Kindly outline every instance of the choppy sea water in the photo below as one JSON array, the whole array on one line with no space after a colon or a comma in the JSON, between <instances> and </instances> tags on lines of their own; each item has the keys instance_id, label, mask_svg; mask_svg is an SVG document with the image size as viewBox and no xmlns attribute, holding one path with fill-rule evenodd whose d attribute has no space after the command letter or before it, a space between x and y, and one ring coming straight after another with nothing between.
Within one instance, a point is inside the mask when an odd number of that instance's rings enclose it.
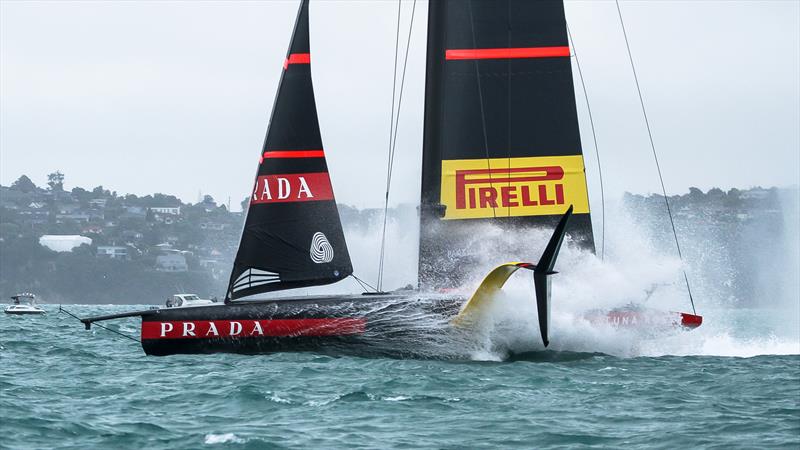
<instances>
[{"instance_id":1,"label":"choppy sea water","mask_svg":"<svg viewBox=\"0 0 800 450\"><path fill-rule=\"evenodd\" d=\"M80 323L48 306L49 314L37 317L0 316L0 446L6 448L330 448L637 447L800 448L800 342L773 337L759 340L728 334L704 334L699 330L685 334L675 352L641 343L618 353L603 343L595 353L583 340L578 351L535 351L510 360L500 353L443 360L374 359L290 353L259 356L221 355L146 357L137 344L101 329L85 332ZM118 306L73 306L68 309L81 316L130 309ZM139 320L131 319L112 325L116 329L136 336ZM562 332L561 341L575 340Z\"/></svg>"}]
</instances>

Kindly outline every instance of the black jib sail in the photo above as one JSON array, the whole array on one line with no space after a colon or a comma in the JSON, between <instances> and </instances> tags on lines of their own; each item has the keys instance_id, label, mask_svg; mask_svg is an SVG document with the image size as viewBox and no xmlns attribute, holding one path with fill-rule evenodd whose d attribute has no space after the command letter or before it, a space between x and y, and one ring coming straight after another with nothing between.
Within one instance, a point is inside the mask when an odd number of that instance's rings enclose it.
<instances>
[{"instance_id":1,"label":"black jib sail","mask_svg":"<svg viewBox=\"0 0 800 450\"><path fill-rule=\"evenodd\" d=\"M567 233L593 250L593 240L581 143L578 124L564 9L562 0L432 0L429 5L424 144L423 154L419 277L422 288L456 287L462 281L459 276L476 255L471 244L481 237L474 226L488 222L507 230L520 227L553 227L570 205L574 205L574 214Z\"/></svg>"},{"instance_id":2,"label":"black jib sail","mask_svg":"<svg viewBox=\"0 0 800 450\"><path fill-rule=\"evenodd\" d=\"M334 197L322 144L313 90L310 66L308 0L303 0L300 6L291 43L285 62L266 137L259 160L258 170L238 251L235 259L226 297L226 301L264 292L332 283L349 276L353 271Z\"/></svg>"}]
</instances>

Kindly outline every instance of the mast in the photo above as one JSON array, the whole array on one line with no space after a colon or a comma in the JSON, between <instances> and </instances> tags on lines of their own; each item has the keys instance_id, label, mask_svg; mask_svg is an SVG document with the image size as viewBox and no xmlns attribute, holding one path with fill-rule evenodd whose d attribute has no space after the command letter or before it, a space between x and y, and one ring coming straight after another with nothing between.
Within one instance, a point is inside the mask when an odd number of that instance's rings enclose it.
<instances>
[{"instance_id":1,"label":"mast","mask_svg":"<svg viewBox=\"0 0 800 450\"><path fill-rule=\"evenodd\" d=\"M563 3L559 0L430 0L429 8L422 179L419 279L422 288L443 288L459 286L467 269L474 266L484 236L477 230L488 224L508 231L536 227L553 227L570 205L574 205L574 214L567 233L587 248L594 248Z\"/></svg>"},{"instance_id":2,"label":"mast","mask_svg":"<svg viewBox=\"0 0 800 450\"><path fill-rule=\"evenodd\" d=\"M439 150L440 130L438 124L441 120L441 106L440 91L443 60L440 56L444 45L444 37L446 29L444 24L447 2L434 0L429 0L428 13L428 23L426 69L425 100L423 142L423 150L421 208L421 220L425 221L436 216L436 211L439 200L436 190L431 188L439 182L441 169L440 163L441 159Z\"/></svg>"},{"instance_id":3,"label":"mast","mask_svg":"<svg viewBox=\"0 0 800 450\"><path fill-rule=\"evenodd\" d=\"M440 193L438 187L441 177L441 141L442 87L443 53L446 29L445 24L448 1L429 0L426 69L425 100L421 181L420 222L420 235L418 277L419 286L424 289L434 284L441 286L445 276L437 270L441 256L445 254L447 242L441 239L440 223L446 207L440 203Z\"/></svg>"},{"instance_id":4,"label":"mast","mask_svg":"<svg viewBox=\"0 0 800 450\"><path fill-rule=\"evenodd\" d=\"M241 238L226 294L226 302L259 293L333 283L351 275L352 267L332 189L321 138L310 69L311 59L309 40L309 0L303 0L300 4L293 35L285 61L266 136L259 158L258 168Z\"/></svg>"}]
</instances>

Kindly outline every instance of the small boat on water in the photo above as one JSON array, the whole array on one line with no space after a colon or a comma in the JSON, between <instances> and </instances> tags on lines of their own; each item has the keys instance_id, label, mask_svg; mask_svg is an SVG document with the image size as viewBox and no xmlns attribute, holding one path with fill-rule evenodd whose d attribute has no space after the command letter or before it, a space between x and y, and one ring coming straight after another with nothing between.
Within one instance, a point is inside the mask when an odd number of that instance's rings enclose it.
<instances>
[{"instance_id":1,"label":"small boat on water","mask_svg":"<svg viewBox=\"0 0 800 450\"><path fill-rule=\"evenodd\" d=\"M227 352L248 354L307 350L325 352L414 356L421 341L434 338L440 330L420 325L420 317L440 322L449 330L466 330L486 317L503 284L517 271L532 273L539 330L545 348L549 342L551 300L550 283L560 246L567 235L574 246L595 251L564 7L562 0L433 0L429 1L420 215L419 288L383 293L380 288L362 295L332 295L272 298L258 297L265 293L330 284L354 276L323 148L311 74L308 0L301 1L262 150L240 241L223 304L163 308L80 319L88 330L93 322L128 317L141 317L141 347L150 355ZM510 261L493 268L471 296L450 294L464 288L486 250L486 227L498 228L506 237L534 228L554 229L537 264ZM512 250L519 255L539 243L518 242ZM389 151L389 180L393 154Z\"/></svg>"},{"instance_id":2,"label":"small boat on water","mask_svg":"<svg viewBox=\"0 0 800 450\"><path fill-rule=\"evenodd\" d=\"M186 307L192 307L212 305L216 302L212 300L206 299L201 299L197 294L176 294L166 300L165 306L169 308Z\"/></svg>"},{"instance_id":3,"label":"small boat on water","mask_svg":"<svg viewBox=\"0 0 800 450\"><path fill-rule=\"evenodd\" d=\"M12 301L11 305L7 306L4 311L6 314L15 315L22 315L43 314L47 313L44 309L36 305L36 296L31 293L22 293L11 296Z\"/></svg>"}]
</instances>

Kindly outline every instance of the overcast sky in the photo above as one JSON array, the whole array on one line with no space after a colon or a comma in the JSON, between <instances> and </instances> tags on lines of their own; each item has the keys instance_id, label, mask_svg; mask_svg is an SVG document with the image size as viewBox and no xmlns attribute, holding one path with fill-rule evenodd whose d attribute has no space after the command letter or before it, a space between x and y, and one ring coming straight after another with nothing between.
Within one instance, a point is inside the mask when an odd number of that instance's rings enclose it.
<instances>
[{"instance_id":1,"label":"overcast sky","mask_svg":"<svg viewBox=\"0 0 800 450\"><path fill-rule=\"evenodd\" d=\"M45 2L0 0L0 183L7 186L23 173L42 185L48 173L59 169L66 174L66 187L102 185L119 193L171 193L193 203L201 191L225 203L230 195L235 210L249 191L296 12L298 1L224 2ZM800 167L800 2L760 1L625 1L621 4L668 192L685 192L690 185L702 188L797 185ZM363 207L383 204L392 79L396 1L318 1L311 3L312 68L323 139L338 201ZM607 197L618 197L623 190L645 193L660 190L613 1L567 1L567 16L586 81L597 133ZM421 149L427 2L418 0L401 116L392 202L418 202ZM597 166L583 95L578 88L578 105L592 199L597 199ZM404 0L403 33L407 30L413 0Z\"/></svg>"}]
</instances>

